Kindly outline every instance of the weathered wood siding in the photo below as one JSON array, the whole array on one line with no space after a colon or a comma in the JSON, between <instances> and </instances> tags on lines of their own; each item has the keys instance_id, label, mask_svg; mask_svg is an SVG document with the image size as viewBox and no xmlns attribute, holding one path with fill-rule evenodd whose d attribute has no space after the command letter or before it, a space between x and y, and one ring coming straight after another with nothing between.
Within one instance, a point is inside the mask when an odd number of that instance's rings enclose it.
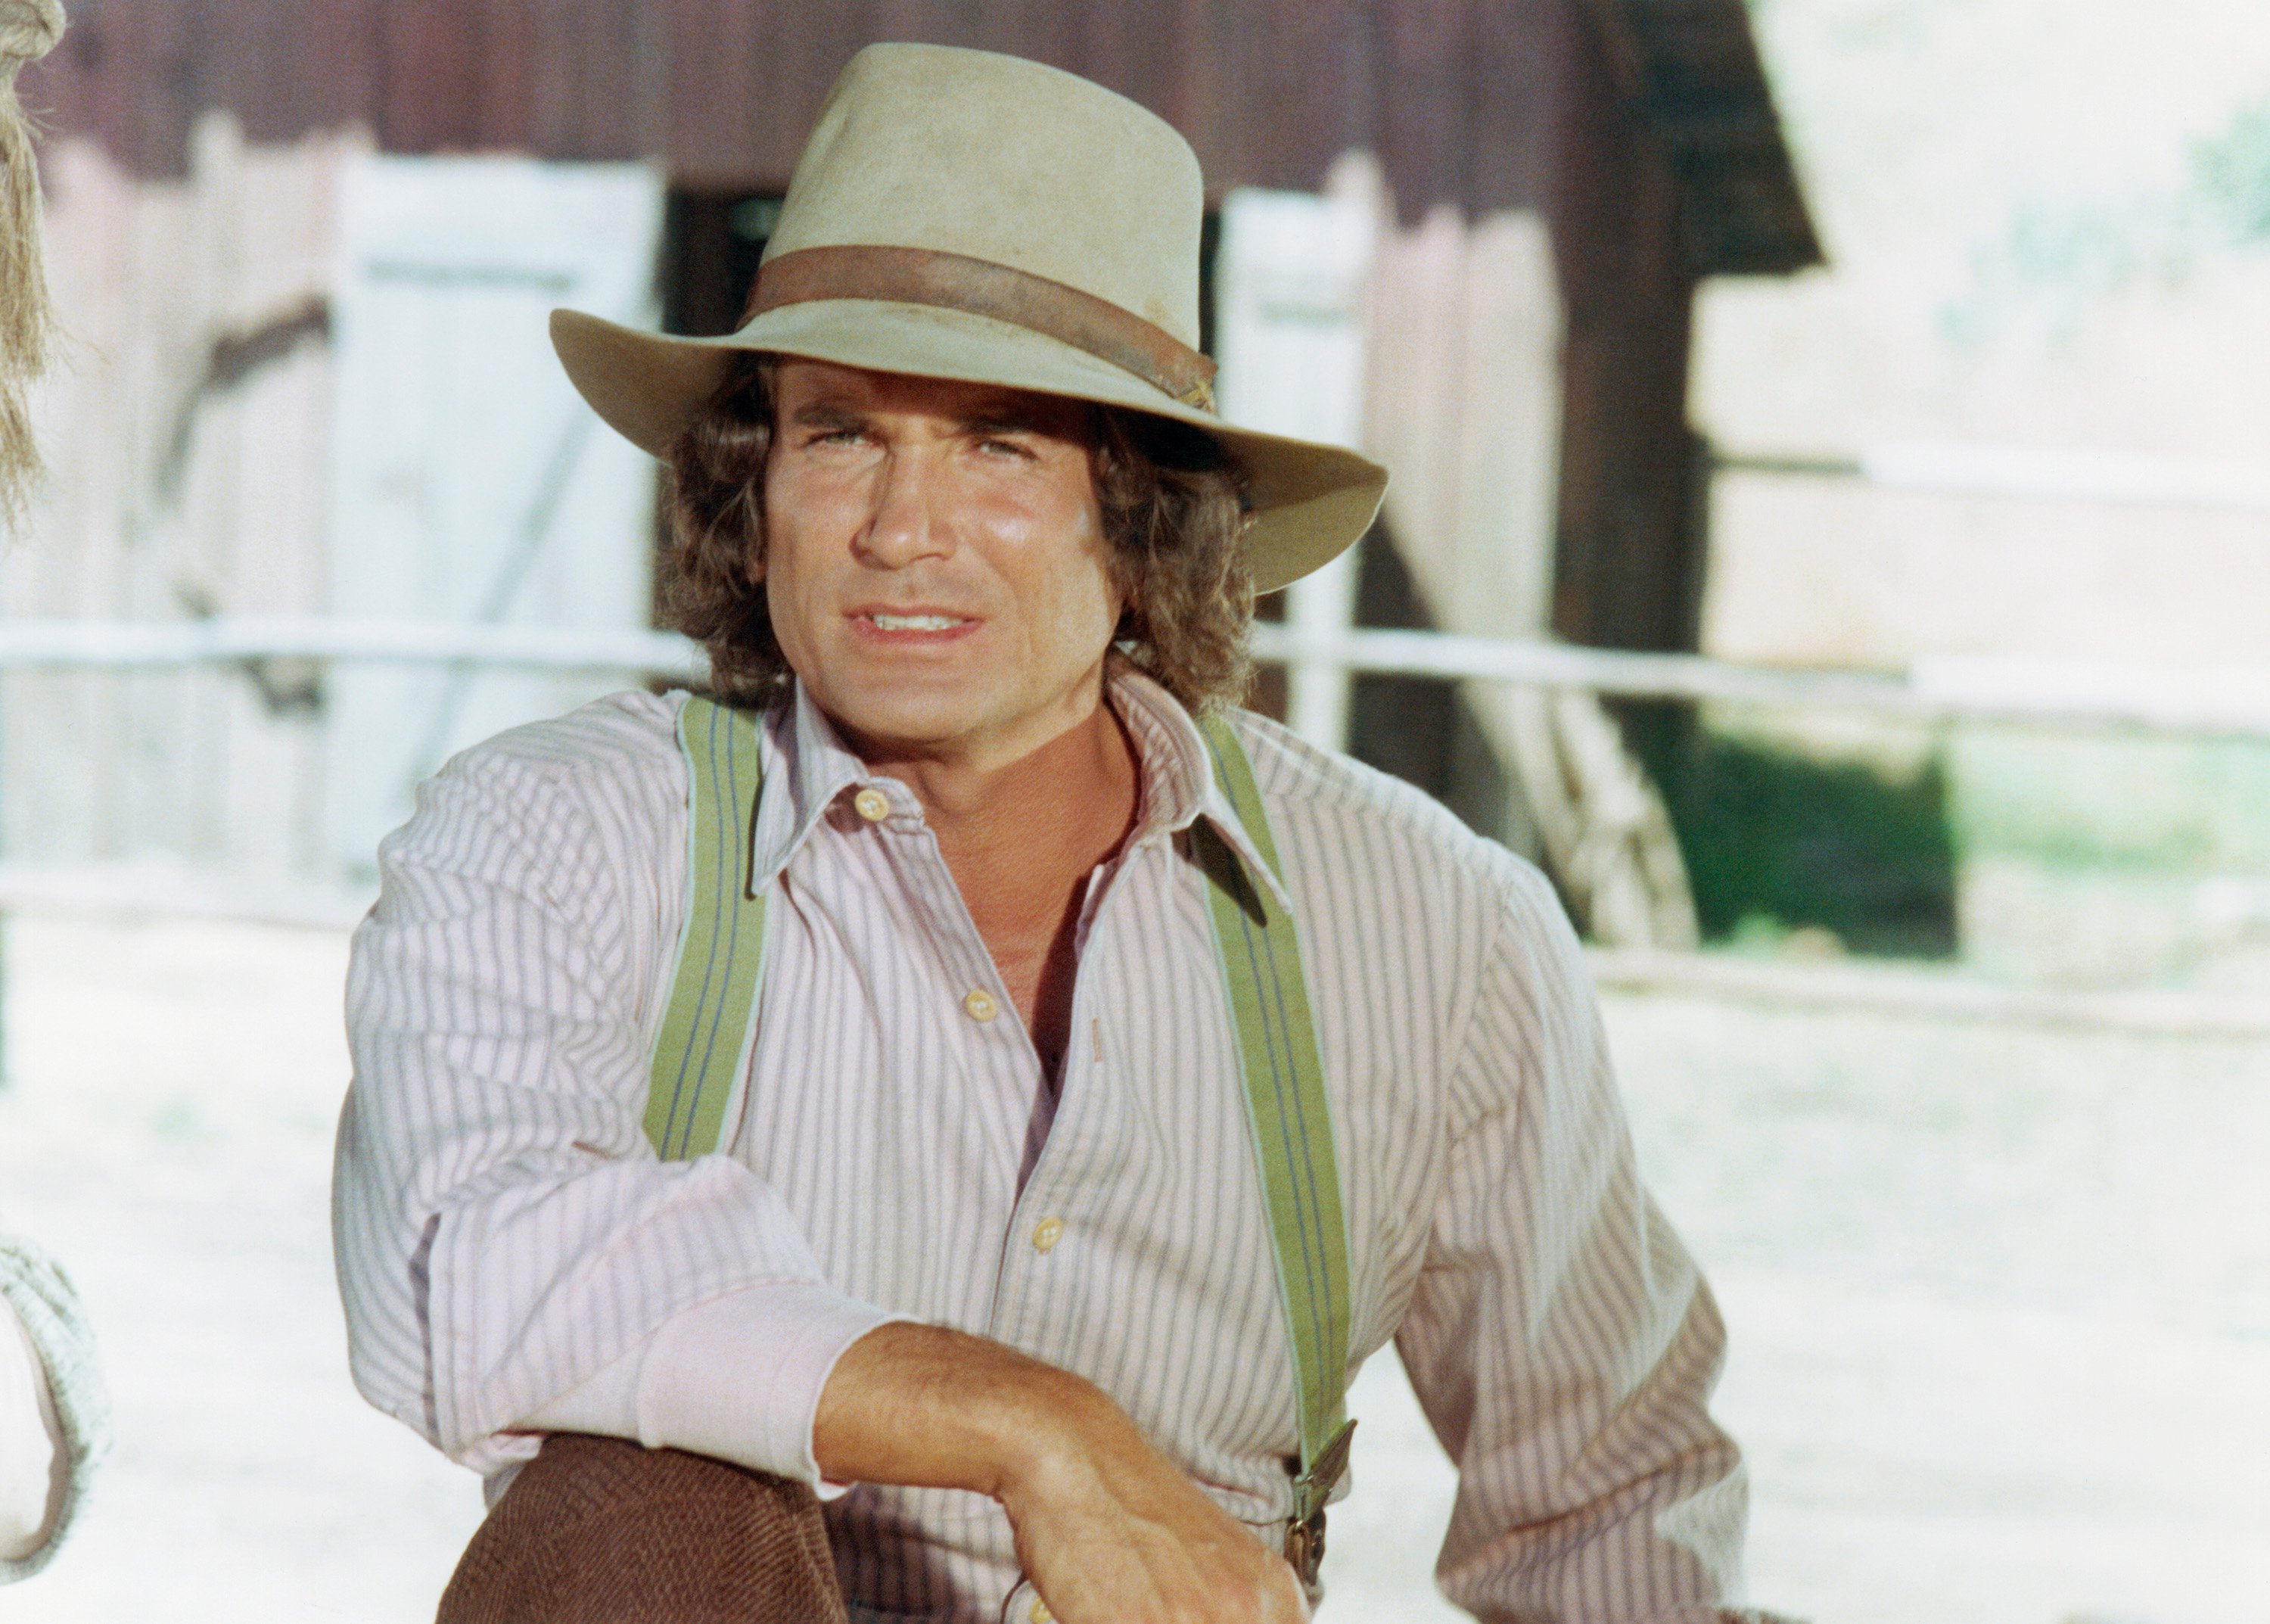
<instances>
[{"instance_id":1,"label":"weathered wood siding","mask_svg":"<svg viewBox=\"0 0 2270 1624\"><path fill-rule=\"evenodd\" d=\"M152 181L120 167L97 143L68 137L48 147L50 278L70 347L39 398L41 437L51 470L29 538L0 560L0 603L10 615L167 619L212 613L305 614L322 611L331 392L327 316L335 182L350 137L322 134L284 146L249 147L224 119L204 125L182 176ZM17 674L0 683L5 742L0 760L0 834L10 855L53 862L172 855L276 878L308 867L320 777L316 671L271 669L138 676Z\"/></svg>"},{"instance_id":2,"label":"weathered wood siding","mask_svg":"<svg viewBox=\"0 0 2270 1624\"><path fill-rule=\"evenodd\" d=\"M651 160L683 197L777 192L837 69L872 39L924 40L1009 50L1082 73L1153 107L1191 138L1213 186L1317 189L1351 153L1371 166L1401 286L1452 303L1376 325L1368 434L1416 477L1391 516L1423 594L1442 602L1495 582L1512 630L1539 623L1577 641L1643 648L1691 647L1702 564L1685 417L1689 315L1697 257L1692 150L1658 137L1613 0L78 0L63 48L23 74L22 93L46 120L59 294L85 355L50 396L48 440L58 471L37 545L0 567L8 612L124 616L320 610L330 383L326 341L334 180L342 152L521 152L551 159ZM8 761L45 765L4 774L7 827L93 856L156 848L286 871L306 866L319 673L260 671L171 679L19 679L7 685ZM1488 439L1558 426L1544 493L1531 456L1492 458ZM100 738L112 760L57 768L58 750ZM1522 233L1514 277L1548 276L1551 296L1495 280ZM1423 376L1451 346L1473 387Z\"/></svg>"},{"instance_id":3,"label":"weathered wood siding","mask_svg":"<svg viewBox=\"0 0 2270 1624\"><path fill-rule=\"evenodd\" d=\"M858 47L878 38L923 40L1015 51L1094 78L1154 108L1192 139L1212 184L1316 189L1346 152L1372 153L1402 225L1413 228L1445 204L1470 222L1518 210L1545 220L1558 264L1567 323L1562 468L1553 627L1574 641L1643 648L1691 647L1701 568L1684 412L1694 259L1672 156L1631 96L1593 0L1116 0L1105 5L998 0L842 0L796 5L746 0L81 0L63 50L26 75L26 92L60 132L93 137L134 174L184 174L198 115L226 109L253 143L293 142L313 130L360 128L385 152L518 151L556 159L655 158L679 188L743 192L781 189L834 73Z\"/></svg>"}]
</instances>

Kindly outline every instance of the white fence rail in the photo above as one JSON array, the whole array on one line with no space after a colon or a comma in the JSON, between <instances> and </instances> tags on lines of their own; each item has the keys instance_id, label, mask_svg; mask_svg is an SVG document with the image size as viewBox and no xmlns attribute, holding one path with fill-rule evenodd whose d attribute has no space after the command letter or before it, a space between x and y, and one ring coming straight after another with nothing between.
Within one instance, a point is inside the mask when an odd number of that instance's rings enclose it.
<instances>
[{"instance_id":1,"label":"white fence rail","mask_svg":"<svg viewBox=\"0 0 2270 1624\"><path fill-rule=\"evenodd\" d=\"M664 632L489 623L243 617L170 622L34 619L0 620L0 669L165 670L284 659L383 664L454 664L566 671L608 671L691 677L702 667L699 648L684 637Z\"/></svg>"},{"instance_id":2,"label":"white fence rail","mask_svg":"<svg viewBox=\"0 0 2270 1624\"><path fill-rule=\"evenodd\" d=\"M2270 515L2270 474L2260 466L2135 454L1960 444L1893 443L1839 456L1713 450L1712 465L1716 472L1851 481L1924 494L2212 510Z\"/></svg>"},{"instance_id":3,"label":"white fence rail","mask_svg":"<svg viewBox=\"0 0 2270 1624\"><path fill-rule=\"evenodd\" d=\"M2188 732L2270 740L2270 671L2171 671L2088 663L1945 658L1918 663L1903 672L1744 664L1688 655L1640 653L1413 631L1361 630L1320 635L1265 621L1254 627L1253 650L1260 660L1351 671L1585 689L1616 697L1853 710L1922 720L1970 719ZM671 633L523 626L308 619L234 619L156 623L78 620L0 620L0 674L11 670L150 671L289 660L465 665L696 678L704 667L698 647Z\"/></svg>"},{"instance_id":4,"label":"white fence rail","mask_svg":"<svg viewBox=\"0 0 2270 1624\"><path fill-rule=\"evenodd\" d=\"M1622 697L1857 710L1910 718L1987 720L2189 732L2270 740L2270 673L2185 674L2032 662L1940 661L1899 673L1755 666L1682 655L1643 654L1406 631L1360 630L1326 635L1265 622L1253 628L1257 658L1332 670L1576 688ZM519 626L303 619L218 619L185 623L0 620L0 677L11 671L155 671L289 661L462 665L699 679L705 665L699 648L674 634ZM1725 962L1710 956L1592 949L1595 971L1605 986L1800 1005L1827 1005L1940 1019L2251 1039L2270 1038L2270 1003L2190 994L2083 995L1997 987L1953 974L1851 966L1835 970ZM368 899L352 887L257 886L165 864L53 867L0 862L0 916L12 910L228 918L338 928L352 920Z\"/></svg>"}]
</instances>

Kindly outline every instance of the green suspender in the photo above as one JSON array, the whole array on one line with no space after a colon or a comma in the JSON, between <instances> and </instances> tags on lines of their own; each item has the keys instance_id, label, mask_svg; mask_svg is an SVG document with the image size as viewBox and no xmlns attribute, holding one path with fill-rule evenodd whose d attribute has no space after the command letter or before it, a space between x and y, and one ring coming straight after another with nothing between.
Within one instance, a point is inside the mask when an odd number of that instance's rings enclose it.
<instances>
[{"instance_id":1,"label":"green suspender","mask_svg":"<svg viewBox=\"0 0 2270 1624\"><path fill-rule=\"evenodd\" d=\"M1208 879L1218 958L1237 1033L1249 1120L1268 1212L1298 1391L1301 1465L1285 1554L1306 1583L1313 1583L1323 1553L1324 1502L1345 1468L1354 1425L1343 1418L1350 1320L1347 1238L1329 1106L1293 917L1268 902L1211 826L1194 826L1194 845ZM1270 869L1281 879L1282 868L1246 753L1228 723L1217 716L1201 721L1218 784Z\"/></svg>"},{"instance_id":2,"label":"green suspender","mask_svg":"<svg viewBox=\"0 0 2270 1624\"><path fill-rule=\"evenodd\" d=\"M1194 851L1209 883L1217 955L1235 1029L1250 1126L1263 1189L1297 1387L1300 1459L1285 1553L1305 1582L1313 1584L1323 1552L1324 1502L1345 1468L1353 1425L1343 1419L1350 1317L1346 1234L1329 1108L1292 916L1271 906L1220 835L1203 823L1194 826ZM664 1160L689 1159L719 1148L730 1101L750 1054L765 963L765 897L751 891L747 864L760 785L756 717L694 697L683 705L678 728L690 782L686 916L668 1003L651 1061L646 1132ZM1273 873L1282 870L1246 753L1226 722L1210 717L1201 723L1220 788Z\"/></svg>"},{"instance_id":3,"label":"green suspender","mask_svg":"<svg viewBox=\"0 0 2270 1624\"><path fill-rule=\"evenodd\" d=\"M690 784L685 918L668 1000L650 1062L645 1131L663 1160L692 1159L719 1148L730 1100L745 1068L753 1035L767 942L765 896L752 890L747 869L760 780L756 716L703 699L689 697L679 714L678 733Z\"/></svg>"}]
</instances>

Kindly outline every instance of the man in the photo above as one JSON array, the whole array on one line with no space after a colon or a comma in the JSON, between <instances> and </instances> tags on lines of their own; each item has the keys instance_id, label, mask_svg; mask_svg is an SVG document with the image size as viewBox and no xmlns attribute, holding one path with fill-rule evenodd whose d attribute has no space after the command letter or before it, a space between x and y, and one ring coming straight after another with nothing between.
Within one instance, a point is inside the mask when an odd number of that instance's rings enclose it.
<instances>
[{"instance_id":1,"label":"man","mask_svg":"<svg viewBox=\"0 0 2270 1624\"><path fill-rule=\"evenodd\" d=\"M50 1561L84 1502L107 1435L107 1405L88 1326L69 1280L49 1258L26 1241L0 1235L0 1584L26 1578ZM44 368L49 350L50 321L40 238L40 195L31 137L14 93L17 70L54 48L65 22L56 0L0 0L0 540L13 535L41 463L32 435L26 386Z\"/></svg>"},{"instance_id":2,"label":"man","mask_svg":"<svg viewBox=\"0 0 2270 1624\"><path fill-rule=\"evenodd\" d=\"M742 330L725 340L666 340L563 312L553 334L569 373L602 416L673 467L681 625L707 642L724 708L634 693L501 737L447 767L382 852L384 894L357 938L349 1005L357 1072L341 1131L338 1243L359 1383L501 1493L444 1600L443 1619L659 1617L1287 1620L1305 1616L1323 1498L1339 1484L1338 1394L1360 1361L1393 1336L1462 1481L1440 1575L1452 1598L1487 1619L1713 1618L1735 1583L1743 1494L1736 1451L1703 1413L1722 1339L1707 1294L1639 1190L1575 940L1540 877L1412 790L1234 711L1251 598L1327 561L1369 523L1384 476L1358 456L1221 425L1195 344L1201 179L1181 137L1135 105L1057 70L983 53L893 45L863 51L839 81L796 174Z\"/></svg>"}]
</instances>

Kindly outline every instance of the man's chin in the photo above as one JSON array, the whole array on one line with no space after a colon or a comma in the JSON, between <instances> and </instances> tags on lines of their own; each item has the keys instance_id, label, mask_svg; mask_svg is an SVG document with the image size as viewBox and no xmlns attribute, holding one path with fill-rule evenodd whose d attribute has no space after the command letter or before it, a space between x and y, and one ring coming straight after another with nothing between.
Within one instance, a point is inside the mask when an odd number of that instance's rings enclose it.
<instances>
[{"instance_id":1,"label":"man's chin","mask_svg":"<svg viewBox=\"0 0 2270 1624\"><path fill-rule=\"evenodd\" d=\"M821 708L848 740L864 747L879 747L894 753L931 753L951 751L960 743L983 730L983 711L976 706L944 698L925 699L901 693L865 699L855 697L836 703L834 696L815 696Z\"/></svg>"}]
</instances>

